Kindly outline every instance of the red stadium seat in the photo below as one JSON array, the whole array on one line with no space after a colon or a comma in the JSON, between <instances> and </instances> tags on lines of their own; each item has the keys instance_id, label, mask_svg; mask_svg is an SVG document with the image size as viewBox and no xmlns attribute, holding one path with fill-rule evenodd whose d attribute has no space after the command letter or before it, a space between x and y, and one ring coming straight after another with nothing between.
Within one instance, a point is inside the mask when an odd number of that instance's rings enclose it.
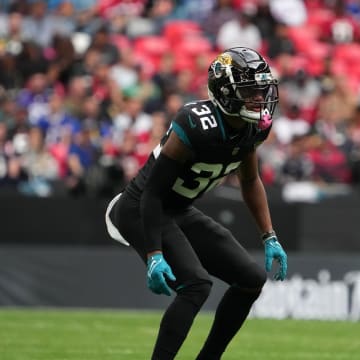
<instances>
[{"instance_id":1,"label":"red stadium seat","mask_svg":"<svg viewBox=\"0 0 360 360\"><path fill-rule=\"evenodd\" d=\"M188 20L177 20L166 23L163 29L163 34L168 41L172 44L176 44L178 42L189 38L194 36L201 35L202 31L200 25L196 22Z\"/></svg>"},{"instance_id":2,"label":"red stadium seat","mask_svg":"<svg viewBox=\"0 0 360 360\"><path fill-rule=\"evenodd\" d=\"M168 41L164 37L160 36L147 36L138 38L134 42L134 51L138 56L147 58L147 60L152 62L153 66L157 69L162 58L165 53L170 51L170 45Z\"/></svg>"},{"instance_id":3,"label":"red stadium seat","mask_svg":"<svg viewBox=\"0 0 360 360\"><path fill-rule=\"evenodd\" d=\"M119 34L113 34L111 38L112 43L117 46L120 52L121 52L121 49L128 48L131 46L131 42L127 36Z\"/></svg>"},{"instance_id":4,"label":"red stadium seat","mask_svg":"<svg viewBox=\"0 0 360 360\"><path fill-rule=\"evenodd\" d=\"M138 52L142 52L151 55L162 55L166 52L170 50L170 45L166 38L165 38L161 36L143 36L145 37L140 37L135 40L134 43L134 49Z\"/></svg>"},{"instance_id":5,"label":"red stadium seat","mask_svg":"<svg viewBox=\"0 0 360 360\"><path fill-rule=\"evenodd\" d=\"M315 41L318 39L318 34L317 30L313 27L309 26L298 26L294 27L289 27L287 30L287 34L290 39L293 43L295 47L295 48L298 52L302 52L307 50L309 41L310 42Z\"/></svg>"},{"instance_id":6,"label":"red stadium seat","mask_svg":"<svg viewBox=\"0 0 360 360\"><path fill-rule=\"evenodd\" d=\"M199 55L210 54L212 50L212 44L205 37L195 36L181 42L173 46L173 51L175 55L175 69L178 71L187 69L194 70L196 66L197 56Z\"/></svg>"},{"instance_id":7,"label":"red stadium seat","mask_svg":"<svg viewBox=\"0 0 360 360\"><path fill-rule=\"evenodd\" d=\"M308 12L308 17L306 22L306 26L315 29L317 32L319 40L320 39L326 40L330 40L331 34L331 26L336 17L334 12L328 9L319 9L313 10Z\"/></svg>"},{"instance_id":8,"label":"red stadium seat","mask_svg":"<svg viewBox=\"0 0 360 360\"><path fill-rule=\"evenodd\" d=\"M212 44L207 38L199 36L195 36L180 42L175 46L174 45L174 50L176 53L180 53L184 54L188 56L192 56L201 53L206 53L211 51L212 49Z\"/></svg>"},{"instance_id":9,"label":"red stadium seat","mask_svg":"<svg viewBox=\"0 0 360 360\"><path fill-rule=\"evenodd\" d=\"M349 44L340 44L335 46L334 51L334 58L347 64L347 65L359 67L360 51L360 44L356 43L351 43Z\"/></svg>"},{"instance_id":10,"label":"red stadium seat","mask_svg":"<svg viewBox=\"0 0 360 360\"><path fill-rule=\"evenodd\" d=\"M331 55L332 45L318 41L312 41L308 43L307 50L303 52L303 56L307 59L307 63L306 68L308 73L312 76L318 76L322 74L325 68L325 60Z\"/></svg>"}]
</instances>

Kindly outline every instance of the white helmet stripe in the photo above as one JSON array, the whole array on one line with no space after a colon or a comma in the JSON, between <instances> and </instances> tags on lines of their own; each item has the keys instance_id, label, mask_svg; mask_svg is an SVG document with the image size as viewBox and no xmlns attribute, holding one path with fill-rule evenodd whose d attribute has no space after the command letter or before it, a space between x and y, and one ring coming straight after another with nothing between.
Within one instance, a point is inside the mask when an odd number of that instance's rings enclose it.
<instances>
[{"instance_id":1,"label":"white helmet stripe","mask_svg":"<svg viewBox=\"0 0 360 360\"><path fill-rule=\"evenodd\" d=\"M235 82L232 71L231 66L227 65L226 64L225 70L226 74L229 78L233 88L234 92L236 91L236 87Z\"/></svg>"}]
</instances>

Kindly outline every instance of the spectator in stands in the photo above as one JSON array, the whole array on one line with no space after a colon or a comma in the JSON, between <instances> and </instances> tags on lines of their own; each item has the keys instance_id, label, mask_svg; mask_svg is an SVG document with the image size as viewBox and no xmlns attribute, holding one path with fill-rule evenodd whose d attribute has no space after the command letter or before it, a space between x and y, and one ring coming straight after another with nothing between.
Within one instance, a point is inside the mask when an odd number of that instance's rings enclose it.
<instances>
[{"instance_id":1,"label":"spectator in stands","mask_svg":"<svg viewBox=\"0 0 360 360\"><path fill-rule=\"evenodd\" d=\"M152 119L150 114L143 112L143 100L135 94L132 96L124 98L124 108L121 112L114 116L113 120L114 128L114 141L120 143L123 141L125 134L127 130L131 130L134 135L137 136L143 135L149 133L152 126Z\"/></svg>"},{"instance_id":2,"label":"spectator in stands","mask_svg":"<svg viewBox=\"0 0 360 360\"><path fill-rule=\"evenodd\" d=\"M357 98L347 86L346 78L343 76L336 76L332 78L332 82L327 84L323 84L323 91L319 100L317 115L317 119L314 125L314 130L318 134L339 148L345 145L347 141L346 128L346 123L350 121L356 109L357 103Z\"/></svg>"},{"instance_id":3,"label":"spectator in stands","mask_svg":"<svg viewBox=\"0 0 360 360\"><path fill-rule=\"evenodd\" d=\"M175 115L181 107L185 102L183 97L178 92L169 93L165 100L164 105L163 111L167 120L166 121L166 127L169 127L171 122Z\"/></svg>"},{"instance_id":4,"label":"spectator in stands","mask_svg":"<svg viewBox=\"0 0 360 360\"><path fill-rule=\"evenodd\" d=\"M58 127L54 132L56 136L56 142L49 142L47 145L50 153L54 158L56 160L60 178L65 184L68 180L69 170L68 160L69 152L70 147L72 143L73 134L80 131L80 126L70 122Z\"/></svg>"},{"instance_id":5,"label":"spectator in stands","mask_svg":"<svg viewBox=\"0 0 360 360\"><path fill-rule=\"evenodd\" d=\"M40 127L32 127L29 132L28 137L28 149L21 157L21 166L28 179L19 184L19 189L21 193L28 195L45 197L46 196L50 196L52 192L52 181L58 178L58 169L56 161L48 151L45 146L45 139L43 131Z\"/></svg>"},{"instance_id":6,"label":"spectator in stands","mask_svg":"<svg viewBox=\"0 0 360 360\"><path fill-rule=\"evenodd\" d=\"M153 82L157 85L161 92L161 100L165 100L168 94L176 90L176 86L177 78L175 72L175 55L171 52L165 52L160 61L158 70L155 73L152 78Z\"/></svg>"},{"instance_id":7,"label":"spectator in stands","mask_svg":"<svg viewBox=\"0 0 360 360\"><path fill-rule=\"evenodd\" d=\"M193 72L189 69L183 69L176 73L176 86L175 91L178 95L182 97L183 101L184 102L188 102L194 100L194 94L192 93L193 89L192 87L193 83Z\"/></svg>"},{"instance_id":8,"label":"spectator in stands","mask_svg":"<svg viewBox=\"0 0 360 360\"><path fill-rule=\"evenodd\" d=\"M285 161L287 157L286 146L280 142L276 135L276 131L271 131L266 141L258 148L259 158L260 170L264 184L268 185L276 185L281 183L281 170Z\"/></svg>"},{"instance_id":9,"label":"spectator in stands","mask_svg":"<svg viewBox=\"0 0 360 360\"><path fill-rule=\"evenodd\" d=\"M281 78L280 95L283 100L281 104L297 105L300 110L300 116L312 124L315 120L314 116L321 92L320 82L315 78L311 77L305 69L301 68L296 70L293 76L290 72L287 77L283 75ZM290 64L292 60L290 56L289 60Z\"/></svg>"},{"instance_id":10,"label":"spectator in stands","mask_svg":"<svg viewBox=\"0 0 360 360\"><path fill-rule=\"evenodd\" d=\"M92 42L89 49L96 49L100 53L102 57L102 61L110 65L116 64L119 60L120 55L119 50L116 45L113 44L110 35L110 31L106 25L104 24L97 30L93 36Z\"/></svg>"},{"instance_id":11,"label":"spectator in stands","mask_svg":"<svg viewBox=\"0 0 360 360\"><path fill-rule=\"evenodd\" d=\"M160 141L165 134L169 127L168 125L167 116L164 112L159 111L152 114L152 127L150 131L149 138L146 144L147 148L145 152L148 154L151 153L160 142ZM178 110L181 107L179 106Z\"/></svg>"},{"instance_id":12,"label":"spectator in stands","mask_svg":"<svg viewBox=\"0 0 360 360\"><path fill-rule=\"evenodd\" d=\"M80 126L80 122L75 118L66 112L65 103L65 99L63 96L56 93L52 93L49 99L49 108L47 113L40 117L36 124L38 126L41 128L45 135L45 139L47 146L51 146L58 143L61 139L64 127L69 128L71 133L79 130Z\"/></svg>"},{"instance_id":13,"label":"spectator in stands","mask_svg":"<svg viewBox=\"0 0 360 360\"><path fill-rule=\"evenodd\" d=\"M82 126L88 129L91 141L97 148L101 148L102 138L102 134L110 128L111 120L106 113L107 112L102 111L101 102L94 96L88 96L85 100L83 107L83 111L81 121Z\"/></svg>"},{"instance_id":14,"label":"spectator in stands","mask_svg":"<svg viewBox=\"0 0 360 360\"><path fill-rule=\"evenodd\" d=\"M307 16L307 9L305 5L303 0L285 0L287 1L279 0L269 0L270 11L275 20L281 23L286 24L290 26L299 26L305 23Z\"/></svg>"},{"instance_id":15,"label":"spectator in stands","mask_svg":"<svg viewBox=\"0 0 360 360\"><path fill-rule=\"evenodd\" d=\"M251 48L255 50L259 50L261 45L261 35L260 31L256 25L252 21L253 17L256 13L256 9L251 8L249 9L245 7L238 12L236 18L225 22L221 25L217 34L216 43L217 47L222 50L241 45L242 46Z\"/></svg>"},{"instance_id":16,"label":"spectator in stands","mask_svg":"<svg viewBox=\"0 0 360 360\"><path fill-rule=\"evenodd\" d=\"M45 58L42 47L37 44L31 40L26 40L28 41L23 42L21 52L16 56L16 60L17 70L21 79L23 87L32 75L39 73L45 74L47 72L49 65L49 61Z\"/></svg>"},{"instance_id":17,"label":"spectator in stands","mask_svg":"<svg viewBox=\"0 0 360 360\"><path fill-rule=\"evenodd\" d=\"M68 168L68 174L66 180L67 187L71 195L77 196L86 194L89 183L87 183L89 174L92 175L91 170L98 165L98 161L100 154L98 149L92 144L89 130L84 127L72 135L72 141L69 147L68 152L67 164Z\"/></svg>"},{"instance_id":18,"label":"spectator in stands","mask_svg":"<svg viewBox=\"0 0 360 360\"><path fill-rule=\"evenodd\" d=\"M6 53L2 56L0 56L0 86L1 86L8 91L15 92L20 87L22 83L22 79L19 73L16 64L16 59L12 54Z\"/></svg>"},{"instance_id":19,"label":"spectator in stands","mask_svg":"<svg viewBox=\"0 0 360 360\"><path fill-rule=\"evenodd\" d=\"M50 46L52 39L57 30L58 24L54 16L47 12L47 2L44 0L31 0L29 4L30 4L30 11L28 15L24 17L23 28L23 33L27 40L35 42L38 45L44 48Z\"/></svg>"},{"instance_id":20,"label":"spectator in stands","mask_svg":"<svg viewBox=\"0 0 360 360\"><path fill-rule=\"evenodd\" d=\"M138 82L139 78L138 69L138 65L135 59L135 55L131 47L121 50L121 55L118 62L112 65L110 72L110 76L116 83L119 88L120 89L125 91L129 88L134 87Z\"/></svg>"},{"instance_id":21,"label":"spectator in stands","mask_svg":"<svg viewBox=\"0 0 360 360\"><path fill-rule=\"evenodd\" d=\"M17 101L19 105L26 108L28 112L28 119L31 125L36 124L42 116L48 114L49 108L49 100L52 90L48 85L48 81L44 73L36 73L30 77L26 88L22 89L19 93L17 97Z\"/></svg>"},{"instance_id":22,"label":"spectator in stands","mask_svg":"<svg viewBox=\"0 0 360 360\"><path fill-rule=\"evenodd\" d=\"M19 181L25 178L25 174L22 172L20 160L16 155L12 140L9 134L8 128L5 122L0 122L0 186L5 187L16 187Z\"/></svg>"},{"instance_id":23,"label":"spectator in stands","mask_svg":"<svg viewBox=\"0 0 360 360\"><path fill-rule=\"evenodd\" d=\"M67 89L65 106L67 111L73 116L79 119L82 113L82 106L85 99L90 93L90 90L92 81L91 77L79 76L75 76L71 78L71 79Z\"/></svg>"},{"instance_id":24,"label":"spectator in stands","mask_svg":"<svg viewBox=\"0 0 360 360\"><path fill-rule=\"evenodd\" d=\"M291 182L304 181L308 181L312 180L312 175L314 171L314 166L312 161L307 152L307 147L308 137L301 135L293 137L287 148L287 153L286 158L280 170L279 179L279 183L285 184Z\"/></svg>"},{"instance_id":25,"label":"spectator in stands","mask_svg":"<svg viewBox=\"0 0 360 360\"><path fill-rule=\"evenodd\" d=\"M54 10L48 12L52 15L56 25L56 28L54 32L53 37L56 35L67 38L69 38L76 29L76 22L74 6L70 0L62 0Z\"/></svg>"},{"instance_id":26,"label":"spectator in stands","mask_svg":"<svg viewBox=\"0 0 360 360\"><path fill-rule=\"evenodd\" d=\"M144 153L144 146L146 146L145 140L142 144L139 140L142 138L147 140L150 134L150 133L138 135L130 129L124 130L123 139L119 150L119 158L120 164L123 170L126 183L128 183L146 161L148 153Z\"/></svg>"},{"instance_id":27,"label":"spectator in stands","mask_svg":"<svg viewBox=\"0 0 360 360\"><path fill-rule=\"evenodd\" d=\"M305 119L301 118L301 114L299 106L295 104L286 104L286 111L276 119L273 124L273 130L275 133L277 138L281 144L286 145L292 142L295 137L299 137L308 134L310 130L310 125Z\"/></svg>"},{"instance_id":28,"label":"spectator in stands","mask_svg":"<svg viewBox=\"0 0 360 360\"><path fill-rule=\"evenodd\" d=\"M155 33L161 34L164 26L168 21L174 20L178 18L178 14L176 12L177 9L175 0L154 0L150 2L150 7L147 11L147 15L151 20L155 27Z\"/></svg>"},{"instance_id":29,"label":"spectator in stands","mask_svg":"<svg viewBox=\"0 0 360 360\"><path fill-rule=\"evenodd\" d=\"M71 71L71 78L79 76L83 76L87 78L90 82L94 72L97 66L102 60L101 52L94 48L88 48L83 55L79 60L74 62Z\"/></svg>"},{"instance_id":30,"label":"spectator in stands","mask_svg":"<svg viewBox=\"0 0 360 360\"><path fill-rule=\"evenodd\" d=\"M56 67L58 73L57 80L66 87L68 84L72 75L72 68L74 63L76 59L76 55L74 47L70 37L57 34L52 38L52 48L54 52L51 61L50 66Z\"/></svg>"},{"instance_id":31,"label":"spectator in stands","mask_svg":"<svg viewBox=\"0 0 360 360\"><path fill-rule=\"evenodd\" d=\"M320 184L333 184L340 183L347 184L351 182L351 171L345 154L337 147L329 141L319 136L313 136L308 139L309 145L308 155L313 166L311 176L311 180Z\"/></svg>"},{"instance_id":32,"label":"spectator in stands","mask_svg":"<svg viewBox=\"0 0 360 360\"><path fill-rule=\"evenodd\" d=\"M235 18L234 10L232 6L232 0L215 0L215 3L212 9L209 13L205 18L201 24L203 30L205 34L214 45L216 45L216 39L218 35L219 30L224 23L231 20Z\"/></svg>"},{"instance_id":33,"label":"spectator in stands","mask_svg":"<svg viewBox=\"0 0 360 360\"><path fill-rule=\"evenodd\" d=\"M327 29L327 38L328 40L338 44L345 43L349 43L360 40L360 31L359 24L350 14L347 10L347 1L343 0L334 0L334 11L335 15L333 20L331 21Z\"/></svg>"},{"instance_id":34,"label":"spectator in stands","mask_svg":"<svg viewBox=\"0 0 360 360\"><path fill-rule=\"evenodd\" d=\"M257 26L261 34L262 40L266 43L272 35L275 33L275 29L277 22L274 18L270 10L269 4L269 0L259 0L261 1L256 1L257 9L256 13L253 19L254 22Z\"/></svg>"},{"instance_id":35,"label":"spectator in stands","mask_svg":"<svg viewBox=\"0 0 360 360\"><path fill-rule=\"evenodd\" d=\"M0 39L2 44L0 53L7 52L11 54L15 55L19 54L22 48L22 44L21 44L24 39L23 26L23 16L20 12L14 11L7 14L6 13L2 14L0 12Z\"/></svg>"},{"instance_id":36,"label":"spectator in stands","mask_svg":"<svg viewBox=\"0 0 360 360\"><path fill-rule=\"evenodd\" d=\"M218 0L199 0L195 1L191 0L181 0L177 2L180 3L185 18L196 22L201 23L207 18L214 7L217 1Z\"/></svg>"},{"instance_id":37,"label":"spectator in stands","mask_svg":"<svg viewBox=\"0 0 360 360\"><path fill-rule=\"evenodd\" d=\"M0 88L0 123L4 123L6 127L8 132L10 132L8 135L11 136L11 131L12 131L15 126L15 119L16 107L17 107L16 103L13 98L8 95L9 94L5 94L5 89Z\"/></svg>"},{"instance_id":38,"label":"spectator in stands","mask_svg":"<svg viewBox=\"0 0 360 360\"><path fill-rule=\"evenodd\" d=\"M276 59L280 56L285 54L290 55L295 55L295 49L294 45L292 41L287 34L288 28L285 24L277 23L274 27L273 31L267 35L267 53L270 59Z\"/></svg>"}]
</instances>

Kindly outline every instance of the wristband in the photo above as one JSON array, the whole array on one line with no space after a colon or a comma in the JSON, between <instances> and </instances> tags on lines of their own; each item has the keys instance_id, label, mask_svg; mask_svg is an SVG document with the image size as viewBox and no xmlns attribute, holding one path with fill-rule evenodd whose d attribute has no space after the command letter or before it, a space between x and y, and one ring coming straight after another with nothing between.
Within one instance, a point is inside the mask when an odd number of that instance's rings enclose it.
<instances>
[{"instance_id":1,"label":"wristband","mask_svg":"<svg viewBox=\"0 0 360 360\"><path fill-rule=\"evenodd\" d=\"M272 237L276 237L276 232L273 230L266 232L261 235L261 239L263 243L268 239Z\"/></svg>"}]
</instances>

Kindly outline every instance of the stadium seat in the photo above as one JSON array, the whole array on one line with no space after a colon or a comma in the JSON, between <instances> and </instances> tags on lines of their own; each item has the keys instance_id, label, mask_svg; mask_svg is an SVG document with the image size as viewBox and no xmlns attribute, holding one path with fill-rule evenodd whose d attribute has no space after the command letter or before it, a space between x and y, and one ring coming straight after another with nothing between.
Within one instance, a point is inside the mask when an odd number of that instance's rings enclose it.
<instances>
[{"instance_id":1,"label":"stadium seat","mask_svg":"<svg viewBox=\"0 0 360 360\"><path fill-rule=\"evenodd\" d=\"M170 50L170 45L166 38L165 38L161 36L143 36L145 37L140 37L135 40L134 43L134 47L137 52L141 52L144 53L151 55L162 55L166 52Z\"/></svg>"},{"instance_id":2,"label":"stadium seat","mask_svg":"<svg viewBox=\"0 0 360 360\"><path fill-rule=\"evenodd\" d=\"M209 40L203 37L195 36L187 40L179 43L173 47L173 51L175 55L175 67L176 71L179 71L187 69L190 70L194 70L196 67L197 56L207 54L212 55L212 45Z\"/></svg>"},{"instance_id":3,"label":"stadium seat","mask_svg":"<svg viewBox=\"0 0 360 360\"><path fill-rule=\"evenodd\" d=\"M180 41L191 38L191 37L201 35L202 31L199 23L193 21L187 20L177 20L170 22L166 23L163 29L163 34L166 39L172 44L176 44Z\"/></svg>"},{"instance_id":4,"label":"stadium seat","mask_svg":"<svg viewBox=\"0 0 360 360\"><path fill-rule=\"evenodd\" d=\"M119 34L113 34L111 40L112 42L119 50L121 53L121 50L125 48L125 49L130 47L131 46L131 42L127 36Z\"/></svg>"},{"instance_id":5,"label":"stadium seat","mask_svg":"<svg viewBox=\"0 0 360 360\"><path fill-rule=\"evenodd\" d=\"M183 41L179 42L173 50L177 53L183 54L187 56L193 56L200 53L207 53L211 51L212 49L212 45L210 41L206 38L201 36L195 36Z\"/></svg>"},{"instance_id":6,"label":"stadium seat","mask_svg":"<svg viewBox=\"0 0 360 360\"><path fill-rule=\"evenodd\" d=\"M166 52L170 51L170 45L166 38L159 36L146 36L138 38L134 41L134 52L139 56L145 58L152 63L156 70L157 69L161 60L161 59Z\"/></svg>"},{"instance_id":7,"label":"stadium seat","mask_svg":"<svg viewBox=\"0 0 360 360\"><path fill-rule=\"evenodd\" d=\"M345 63L347 65L357 67L359 66L360 52L360 44L356 43L351 43L347 44L339 44L335 46L334 51L334 58Z\"/></svg>"},{"instance_id":8,"label":"stadium seat","mask_svg":"<svg viewBox=\"0 0 360 360\"><path fill-rule=\"evenodd\" d=\"M300 52L300 53L307 50L309 41L310 42L315 41L318 39L318 32L315 27L309 26L298 26L294 27L289 27L287 30L287 34L289 38L293 43L295 47L296 51Z\"/></svg>"},{"instance_id":9,"label":"stadium seat","mask_svg":"<svg viewBox=\"0 0 360 360\"><path fill-rule=\"evenodd\" d=\"M328 9L322 8L318 9L315 9L311 11L308 12L308 17L306 23L306 25L311 27L315 27L319 33L320 35L324 30L328 29L335 18L335 16L334 12Z\"/></svg>"},{"instance_id":10,"label":"stadium seat","mask_svg":"<svg viewBox=\"0 0 360 360\"><path fill-rule=\"evenodd\" d=\"M306 67L308 73L312 76L318 76L322 74L324 70L325 66L325 59L329 57L331 53L332 45L318 41L311 41L308 45L307 50L302 53L308 61Z\"/></svg>"}]
</instances>

